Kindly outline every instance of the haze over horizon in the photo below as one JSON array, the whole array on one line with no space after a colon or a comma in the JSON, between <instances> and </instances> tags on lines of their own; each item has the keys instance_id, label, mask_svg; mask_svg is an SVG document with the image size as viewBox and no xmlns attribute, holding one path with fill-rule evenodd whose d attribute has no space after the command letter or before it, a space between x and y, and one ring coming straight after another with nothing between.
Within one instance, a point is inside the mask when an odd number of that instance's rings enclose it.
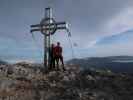
<instances>
[{"instance_id":1,"label":"haze over horizon","mask_svg":"<svg viewBox=\"0 0 133 100\"><path fill-rule=\"evenodd\" d=\"M35 37L37 41L37 46L33 40L30 33L30 25L40 23L40 21L44 16L44 9L47 7L53 7L53 15L56 21L65 21L70 23L70 30L72 34L71 38L73 42L77 46L74 46L74 53L77 58L81 57L102 56L113 56L126 55L133 56L133 45L132 47L133 39L133 0L1 0L0 3L0 42L0 59L3 59L12 62L27 60L28 61L42 61L43 57L43 38L42 34L38 32L34 33ZM65 60L72 58L71 52L71 48L68 39L66 31L57 31L51 40L54 42L60 41L64 49L64 56Z\"/></svg>"}]
</instances>

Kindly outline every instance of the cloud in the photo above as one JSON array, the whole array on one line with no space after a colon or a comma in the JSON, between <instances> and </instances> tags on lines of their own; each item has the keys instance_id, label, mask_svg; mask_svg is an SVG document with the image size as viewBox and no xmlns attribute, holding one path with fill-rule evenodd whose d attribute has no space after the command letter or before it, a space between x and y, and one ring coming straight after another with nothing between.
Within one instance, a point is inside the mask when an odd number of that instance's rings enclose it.
<instances>
[{"instance_id":1,"label":"cloud","mask_svg":"<svg viewBox=\"0 0 133 100\"><path fill-rule=\"evenodd\" d=\"M104 37L97 41L96 42L93 46L98 45L96 46L105 45L117 45L115 44L119 45L119 43L132 43L133 42L132 38L133 40L133 33L132 35L133 31L133 30L128 30L130 31L126 31L121 33L117 33L113 35Z\"/></svg>"},{"instance_id":2,"label":"cloud","mask_svg":"<svg viewBox=\"0 0 133 100\"><path fill-rule=\"evenodd\" d=\"M116 32L116 34L111 36L107 36L91 43L94 44L90 46L92 47L90 47L79 49L77 51L78 57L87 57L88 55L91 56L109 56L124 55L129 55L129 56L133 55L132 49L133 50L132 44L133 40L133 30L128 30L130 31L126 31L118 34Z\"/></svg>"},{"instance_id":3,"label":"cloud","mask_svg":"<svg viewBox=\"0 0 133 100\"><path fill-rule=\"evenodd\" d=\"M8 1L10 0L3 0L5 1L0 1L0 8L1 6L0 13L1 18L0 21L0 27L1 33L0 31L0 36L5 37L6 37L5 41L6 39L11 38L14 42L8 43L4 41L4 43L1 42L0 44L4 44L8 46L10 44L9 53L12 53L13 56L17 56L17 55L21 56L19 52L23 52L22 55L28 55L29 58L33 56L33 52L37 52L43 51L43 36L38 32L35 33L36 38L39 45L39 47L36 47L40 50L35 50L36 46L34 45L33 41L29 32L30 30L30 25L39 23L39 22L44 16L44 8L50 6L53 8L53 15L56 21L66 21L70 23L70 30L72 34L72 40L74 44L75 42L78 46L73 48L78 56L88 56L99 55L108 53L109 56L113 53L105 51L104 47L98 47L99 50L93 50L93 47L100 41L105 37L109 37L116 34L124 32L128 30L132 29L133 23L132 24L133 16L133 11L132 13L133 7L133 1L131 0L36 0L24 0L20 1L16 0ZM65 57L69 58L71 57L70 44L69 42L65 31L57 31L55 35L54 37L53 35L52 41L55 42L60 41L64 48L64 51ZM128 50L126 50L127 54L131 53L132 47L128 46ZM117 46L118 45L114 45L114 48L117 48L116 53L120 54L119 53ZM132 44L128 43L127 42L127 46ZM125 47L121 46L120 46L121 49ZM101 50L103 53L98 52ZM0 51L2 48L4 47L0 47ZM37 58L39 54L35 54L37 56ZM113 49L113 44L112 47Z\"/></svg>"},{"instance_id":4,"label":"cloud","mask_svg":"<svg viewBox=\"0 0 133 100\"><path fill-rule=\"evenodd\" d=\"M71 25L70 29L72 33L73 37L72 38L78 45L81 48L86 48L87 45L90 45L96 41L106 36L111 36L111 35L126 31L127 30L131 29L132 25L133 27L132 23L133 17L131 17L133 13L132 14L133 7L132 9L133 3L133 1L131 0L89 0L75 0L77 1L71 0L56 0L56 4L54 0L52 5L54 9L55 13L54 13L57 20L64 20L68 21Z\"/></svg>"}]
</instances>

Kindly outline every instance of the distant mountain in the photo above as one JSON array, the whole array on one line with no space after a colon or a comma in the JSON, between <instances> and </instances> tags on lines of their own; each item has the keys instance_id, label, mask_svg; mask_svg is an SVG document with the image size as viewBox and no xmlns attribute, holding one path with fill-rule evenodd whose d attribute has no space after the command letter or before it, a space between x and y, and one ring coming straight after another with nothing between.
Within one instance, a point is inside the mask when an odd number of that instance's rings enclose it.
<instances>
[{"instance_id":1,"label":"distant mountain","mask_svg":"<svg viewBox=\"0 0 133 100\"><path fill-rule=\"evenodd\" d=\"M7 62L0 59L0 65L5 64L9 64Z\"/></svg>"},{"instance_id":2,"label":"distant mountain","mask_svg":"<svg viewBox=\"0 0 133 100\"><path fill-rule=\"evenodd\" d=\"M80 59L73 59L67 62L67 64L75 65L79 65L80 66L84 69L92 68L99 69L106 69L110 70L114 72L120 72L133 73L133 56L111 56L107 57L91 57Z\"/></svg>"}]
</instances>

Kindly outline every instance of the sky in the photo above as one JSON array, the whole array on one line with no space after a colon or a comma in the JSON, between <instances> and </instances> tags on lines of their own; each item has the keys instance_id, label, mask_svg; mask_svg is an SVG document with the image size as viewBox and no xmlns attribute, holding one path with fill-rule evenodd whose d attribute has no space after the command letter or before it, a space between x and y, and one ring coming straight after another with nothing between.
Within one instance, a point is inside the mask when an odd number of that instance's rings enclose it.
<instances>
[{"instance_id":1,"label":"sky","mask_svg":"<svg viewBox=\"0 0 133 100\"><path fill-rule=\"evenodd\" d=\"M53 17L57 22L61 21L65 21L69 23L69 28L73 37L68 38L66 31L57 31L52 37L52 42L55 43L60 40L63 50L64 59L66 60L74 58L90 57L103 56L111 56L126 55L133 56L133 45L132 47L133 39L133 0L0 0L0 59L6 60L10 62L25 61L37 62L43 60L43 35L39 32L34 32L35 39L36 41L33 40L30 31L30 25L40 23L41 19L44 18L45 8L50 6L53 10ZM72 56L72 52L70 42L70 38L71 40L74 54Z\"/></svg>"}]
</instances>

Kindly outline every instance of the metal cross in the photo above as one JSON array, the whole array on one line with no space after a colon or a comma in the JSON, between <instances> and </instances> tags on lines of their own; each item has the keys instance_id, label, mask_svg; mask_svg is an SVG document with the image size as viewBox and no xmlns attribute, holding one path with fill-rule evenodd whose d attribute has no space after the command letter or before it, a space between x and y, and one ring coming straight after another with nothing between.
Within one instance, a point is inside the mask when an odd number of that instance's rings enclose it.
<instances>
[{"instance_id":1,"label":"metal cross","mask_svg":"<svg viewBox=\"0 0 133 100\"><path fill-rule=\"evenodd\" d=\"M50 48L51 42L50 38L52 34L53 35L56 31L57 30L68 29L67 26L66 22L56 22L52 16L52 9L50 8L45 8L45 18L42 19L40 23L41 24L31 25L32 30L31 28L31 33L33 32L40 31L44 36L44 67L47 69L50 65Z\"/></svg>"}]
</instances>

